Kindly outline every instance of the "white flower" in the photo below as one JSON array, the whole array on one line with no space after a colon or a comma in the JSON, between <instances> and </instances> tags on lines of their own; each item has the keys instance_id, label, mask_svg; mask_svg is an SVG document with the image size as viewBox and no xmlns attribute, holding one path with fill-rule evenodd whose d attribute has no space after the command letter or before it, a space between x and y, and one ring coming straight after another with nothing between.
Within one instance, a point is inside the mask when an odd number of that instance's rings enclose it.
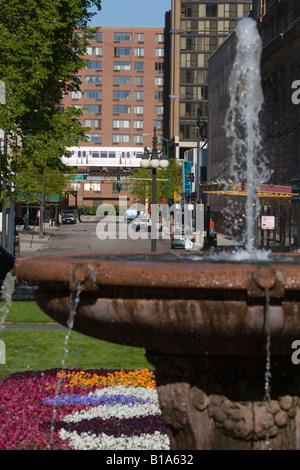
<instances>
[{"instance_id":1,"label":"white flower","mask_svg":"<svg viewBox=\"0 0 300 470\"><path fill-rule=\"evenodd\" d=\"M95 434L83 433L79 435L75 432L69 432L64 429L61 429L59 434L62 439L66 439L75 450L170 450L170 445L168 436L160 433L158 431L153 434L144 434L140 436L122 436L117 438L103 434L96 436Z\"/></svg>"}]
</instances>

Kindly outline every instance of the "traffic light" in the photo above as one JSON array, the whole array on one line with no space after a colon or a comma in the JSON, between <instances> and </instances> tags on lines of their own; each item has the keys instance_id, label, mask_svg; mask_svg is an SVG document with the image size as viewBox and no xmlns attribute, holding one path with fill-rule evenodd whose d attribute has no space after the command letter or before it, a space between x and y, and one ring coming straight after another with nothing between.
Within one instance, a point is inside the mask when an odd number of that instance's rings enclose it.
<instances>
[{"instance_id":1,"label":"traffic light","mask_svg":"<svg viewBox=\"0 0 300 470\"><path fill-rule=\"evenodd\" d=\"M194 182L194 174L190 172L188 172L187 175L187 180L191 182Z\"/></svg>"},{"instance_id":2,"label":"traffic light","mask_svg":"<svg viewBox=\"0 0 300 470\"><path fill-rule=\"evenodd\" d=\"M117 192L120 192L121 188L121 183L120 176L118 173L117 177L117 181L116 188Z\"/></svg>"}]
</instances>

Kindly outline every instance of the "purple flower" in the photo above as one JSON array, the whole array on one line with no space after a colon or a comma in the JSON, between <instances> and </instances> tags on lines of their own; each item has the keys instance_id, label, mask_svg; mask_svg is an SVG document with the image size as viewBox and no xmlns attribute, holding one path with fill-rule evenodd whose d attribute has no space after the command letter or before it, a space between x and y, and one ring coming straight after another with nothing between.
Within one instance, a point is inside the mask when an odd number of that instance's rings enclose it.
<instances>
[{"instance_id":1,"label":"purple flower","mask_svg":"<svg viewBox=\"0 0 300 470\"><path fill-rule=\"evenodd\" d=\"M63 421L56 423L56 429L64 428L66 430L70 432L76 431L78 434L85 433L89 433L98 435L102 433L117 437L124 435L129 437L134 435L139 436L143 434L153 434L156 430L165 435L166 429L162 417L157 415L145 415L147 416L142 416L131 418L120 419L115 417L107 419L100 418L84 419L79 422L75 422L67 423Z\"/></svg>"},{"instance_id":2,"label":"purple flower","mask_svg":"<svg viewBox=\"0 0 300 470\"><path fill-rule=\"evenodd\" d=\"M52 398L47 397L43 399L44 404L63 405L69 405L73 404L86 405L95 405L93 406L101 405L114 406L119 405L123 405L132 406L138 404L155 403L149 399L145 399L131 395L128 396L119 394L120 395L105 395L101 396L93 395L64 395L63 395Z\"/></svg>"}]
</instances>

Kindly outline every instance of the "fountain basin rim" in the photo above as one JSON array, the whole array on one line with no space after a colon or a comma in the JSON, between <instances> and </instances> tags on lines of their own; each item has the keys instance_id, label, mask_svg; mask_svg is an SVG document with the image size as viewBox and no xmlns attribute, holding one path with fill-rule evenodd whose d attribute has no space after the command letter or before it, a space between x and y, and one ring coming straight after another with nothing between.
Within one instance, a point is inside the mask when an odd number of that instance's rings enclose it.
<instances>
[{"instance_id":1,"label":"fountain basin rim","mask_svg":"<svg viewBox=\"0 0 300 470\"><path fill-rule=\"evenodd\" d=\"M199 262L191 262L187 253L181 254L180 263L170 261L170 253L157 252L153 253L71 253L52 255L45 255L16 259L12 272L16 277L17 282L25 280L32 284L50 283L67 284L71 287L76 279L82 286L82 290L95 290L102 286L144 287L159 288L201 289L211 289L220 290L224 289L241 290L249 290L249 280L254 279L254 283L258 284L260 289L273 289L276 284L281 283L281 290L300 291L300 270L298 265L269 263L266 267L255 264L220 263L212 262L200 255Z\"/></svg>"}]
</instances>

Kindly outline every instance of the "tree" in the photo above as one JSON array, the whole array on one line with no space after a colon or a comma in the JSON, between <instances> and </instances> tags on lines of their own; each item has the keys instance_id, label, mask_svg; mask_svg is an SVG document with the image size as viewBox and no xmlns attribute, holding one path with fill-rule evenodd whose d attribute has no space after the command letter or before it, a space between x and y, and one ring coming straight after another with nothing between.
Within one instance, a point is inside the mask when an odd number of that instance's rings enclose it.
<instances>
[{"instance_id":1,"label":"tree","mask_svg":"<svg viewBox=\"0 0 300 470\"><path fill-rule=\"evenodd\" d=\"M134 197L135 202L146 203L144 202L152 200L152 193L151 170L147 169L140 169L133 174L132 179L131 191ZM167 179L167 175L169 175L169 192L170 198L173 198L174 192L177 192L182 186L182 165L176 160L172 158L169 161L169 169L157 169L156 176L157 174L157 180L162 179ZM167 195L167 182L163 181L157 181L157 203L166 201Z\"/></svg>"},{"instance_id":2,"label":"tree","mask_svg":"<svg viewBox=\"0 0 300 470\"><path fill-rule=\"evenodd\" d=\"M87 28L88 20L95 14L88 11L94 5L101 10L101 0L75 0L21 0L0 0L1 13L0 22L0 77L5 82L7 91L6 105L1 110L0 127L8 132L13 132L17 135L27 135L49 126L49 117L55 112L62 97L65 92L76 90L80 89L80 80L76 73L86 65L82 57L86 49L88 34ZM73 34L76 29L80 29L82 34Z\"/></svg>"},{"instance_id":3,"label":"tree","mask_svg":"<svg viewBox=\"0 0 300 470\"><path fill-rule=\"evenodd\" d=\"M93 6L101 10L101 0L0 0L1 13L0 22L0 78L6 85L6 102L0 105L0 128L7 133L9 145L9 168L3 171L1 176L7 181L12 180L21 190L27 179L23 173L34 168L45 182L45 175L53 170L65 173L67 169L61 164L61 158L67 147L85 140L85 130L77 120L82 113L74 108L63 110L58 106L64 93L80 90L80 79L76 73L86 65L82 58L93 30L88 29L88 22L95 13L90 12ZM1 194L3 202L5 193L2 189Z\"/></svg>"}]
</instances>

